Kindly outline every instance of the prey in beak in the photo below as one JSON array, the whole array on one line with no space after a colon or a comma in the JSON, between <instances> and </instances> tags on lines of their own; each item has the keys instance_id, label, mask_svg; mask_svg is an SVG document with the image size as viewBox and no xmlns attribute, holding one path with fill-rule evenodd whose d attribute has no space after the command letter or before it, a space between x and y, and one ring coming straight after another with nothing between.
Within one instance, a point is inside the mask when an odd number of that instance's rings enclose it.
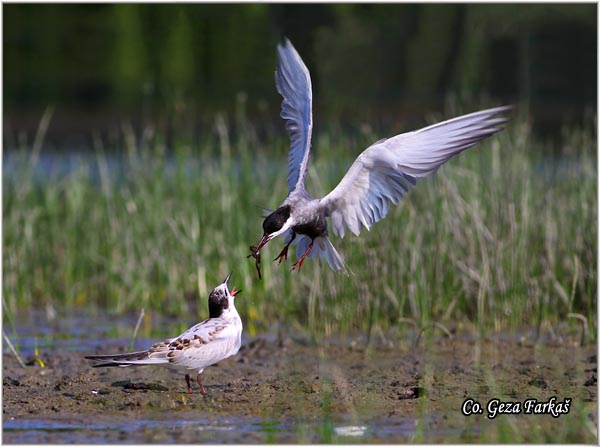
<instances>
[{"instance_id":1,"label":"prey in beak","mask_svg":"<svg viewBox=\"0 0 600 447\"><path fill-rule=\"evenodd\" d=\"M251 254L246 257L248 258L251 256L255 259L256 267L259 279L260 281L262 278L260 267L261 260L259 248L256 246L252 245L250 247L249 246ZM264 235L263 238L264 240ZM262 243L262 238L261 241Z\"/></svg>"},{"instance_id":2,"label":"prey in beak","mask_svg":"<svg viewBox=\"0 0 600 447\"><path fill-rule=\"evenodd\" d=\"M271 234L264 233L257 246L256 245L256 250L259 251L271 240L272 236Z\"/></svg>"},{"instance_id":3,"label":"prey in beak","mask_svg":"<svg viewBox=\"0 0 600 447\"><path fill-rule=\"evenodd\" d=\"M261 279L260 264L260 250L272 239L288 230L291 226L290 214L291 210L290 205L286 205L279 208L266 217L263 223L263 228L264 232L262 237L256 246L250 246L250 253L247 257L252 256L255 260L259 279ZM283 258L282 254L275 259ZM285 254L287 255L287 250L285 250Z\"/></svg>"}]
</instances>

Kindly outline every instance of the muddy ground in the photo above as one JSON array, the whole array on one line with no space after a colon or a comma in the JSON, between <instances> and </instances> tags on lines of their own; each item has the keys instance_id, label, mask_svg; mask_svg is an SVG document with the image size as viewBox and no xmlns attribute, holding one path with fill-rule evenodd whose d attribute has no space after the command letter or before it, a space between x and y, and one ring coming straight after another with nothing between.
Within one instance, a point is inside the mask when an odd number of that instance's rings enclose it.
<instances>
[{"instance_id":1,"label":"muddy ground","mask_svg":"<svg viewBox=\"0 0 600 447\"><path fill-rule=\"evenodd\" d=\"M44 352L44 368L36 363L23 369L9 352L3 354L3 442L32 442L55 443L68 442L144 442L148 443L253 442L561 442L596 443L597 411L597 369L596 346L582 347L494 339L478 340L440 338L425 348L411 345L391 347L382 343L374 347L366 347L364 343L339 343L327 341L317 344L301 340L263 336L248 341L236 356L206 370L203 379L209 395L201 396L196 385L194 394L187 396L184 376L162 368L91 368L82 351ZM460 412L465 399L473 398L485 408L491 399L522 402L530 397L545 402L552 397L560 401L573 399L568 413L556 418L546 415L502 415L490 420L486 413L466 417ZM121 352L119 346L103 346L102 353Z\"/></svg>"}]
</instances>

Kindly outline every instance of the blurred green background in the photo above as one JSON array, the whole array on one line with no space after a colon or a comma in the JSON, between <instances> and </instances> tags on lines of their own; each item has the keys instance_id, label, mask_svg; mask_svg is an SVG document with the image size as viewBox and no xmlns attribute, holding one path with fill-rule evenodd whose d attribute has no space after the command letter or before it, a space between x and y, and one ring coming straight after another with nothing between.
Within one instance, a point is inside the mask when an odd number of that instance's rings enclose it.
<instances>
[{"instance_id":1,"label":"blurred green background","mask_svg":"<svg viewBox=\"0 0 600 447\"><path fill-rule=\"evenodd\" d=\"M45 145L55 147L86 146L91 140L91 131L110 132L126 119L139 129L150 121L166 134L168 144L175 138L198 142L199 134L211 131L216 111L232 115L241 101L259 135L284 128L278 118L279 98L274 87L275 47L284 35L290 38L310 69L314 85L316 125L367 123L375 129L395 132L423 124L425 113L442 110L450 99L470 109L485 104L517 103L532 115L535 132L547 133L593 116L596 105L596 4L111 4L4 4L4 127L5 149L17 146L19 131L34 132L45 107L56 107Z\"/></svg>"}]
</instances>

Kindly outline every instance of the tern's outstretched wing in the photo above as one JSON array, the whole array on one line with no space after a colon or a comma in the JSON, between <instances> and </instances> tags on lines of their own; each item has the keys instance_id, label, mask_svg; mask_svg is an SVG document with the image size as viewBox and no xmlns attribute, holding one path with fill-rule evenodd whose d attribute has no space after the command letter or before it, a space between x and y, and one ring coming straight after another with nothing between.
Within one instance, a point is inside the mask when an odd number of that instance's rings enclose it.
<instances>
[{"instance_id":1,"label":"tern's outstretched wing","mask_svg":"<svg viewBox=\"0 0 600 447\"><path fill-rule=\"evenodd\" d=\"M311 142L312 128L312 92L310 74L299 55L289 40L285 39L284 45L278 45L277 49L278 55L278 65L275 75L276 89L283 98L281 116L286 122L286 127L290 135L291 145L289 157L289 165L288 184L290 192L299 185L303 186L307 170Z\"/></svg>"},{"instance_id":2,"label":"tern's outstretched wing","mask_svg":"<svg viewBox=\"0 0 600 447\"><path fill-rule=\"evenodd\" d=\"M332 220L333 231L343 237L346 227L357 236L363 227L370 229L371 225L385 217L389 209L389 203L396 204L408 190L410 185L416 185L416 179L430 175L453 156L468 148L473 146L483 139L501 130L499 126L509 119L500 115L509 110L510 105L481 111L462 116L414 131L398 135L374 144L362 152L339 183L320 203Z\"/></svg>"}]
</instances>

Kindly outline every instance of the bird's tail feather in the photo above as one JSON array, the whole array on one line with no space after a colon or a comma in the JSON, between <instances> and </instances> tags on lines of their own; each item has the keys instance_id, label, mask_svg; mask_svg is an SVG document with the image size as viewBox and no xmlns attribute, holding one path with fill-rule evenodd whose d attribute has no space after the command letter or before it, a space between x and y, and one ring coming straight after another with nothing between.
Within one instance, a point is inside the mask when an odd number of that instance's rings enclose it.
<instances>
[{"instance_id":1,"label":"bird's tail feather","mask_svg":"<svg viewBox=\"0 0 600 447\"><path fill-rule=\"evenodd\" d=\"M85 356L86 359L98 362L98 363L92 366L96 367L121 366L140 365L160 363L165 362L158 358L149 358L149 354L148 351L141 351L137 352L121 354L105 355L99 355Z\"/></svg>"},{"instance_id":2,"label":"bird's tail feather","mask_svg":"<svg viewBox=\"0 0 600 447\"><path fill-rule=\"evenodd\" d=\"M346 274L352 273L346 265L343 259L339 254L327 236L323 237L317 237L314 241L314 245L311 251L308 255L309 258L317 259L325 258L331 268L335 271L340 271ZM299 235L293 242L298 246L297 251L297 257L299 258L304 254L311 242L310 237Z\"/></svg>"}]
</instances>

